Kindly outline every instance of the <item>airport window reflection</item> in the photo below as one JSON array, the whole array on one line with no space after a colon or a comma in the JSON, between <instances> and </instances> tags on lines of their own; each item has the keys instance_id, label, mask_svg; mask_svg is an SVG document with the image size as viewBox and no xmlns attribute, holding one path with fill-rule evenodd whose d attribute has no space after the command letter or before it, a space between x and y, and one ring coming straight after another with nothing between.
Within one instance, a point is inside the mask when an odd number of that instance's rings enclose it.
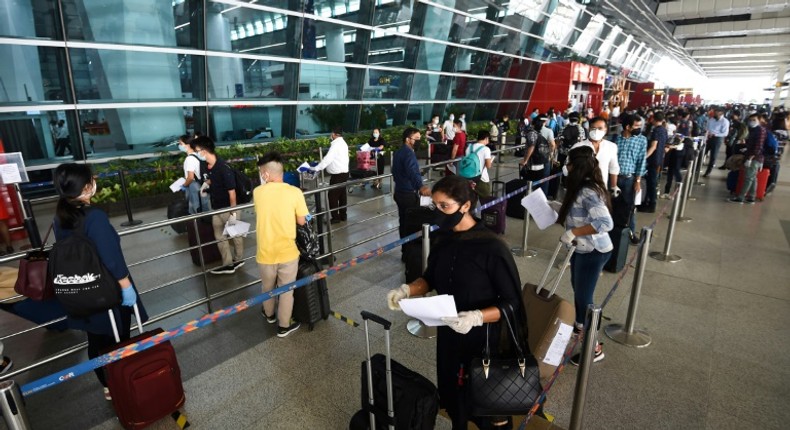
<instances>
[{"instance_id":1,"label":"airport window reflection","mask_svg":"<svg viewBox=\"0 0 790 430\"><path fill-rule=\"evenodd\" d=\"M220 107L214 107L210 110L212 137L219 145L240 142L244 143L268 141L282 137L283 108L278 106L254 106L241 104L236 106Z\"/></svg>"},{"instance_id":2,"label":"airport window reflection","mask_svg":"<svg viewBox=\"0 0 790 430\"><path fill-rule=\"evenodd\" d=\"M26 46L0 45L0 101L0 105L40 103L70 103L72 99L68 88L66 72L65 50L61 48Z\"/></svg>"},{"instance_id":3,"label":"airport window reflection","mask_svg":"<svg viewBox=\"0 0 790 430\"><path fill-rule=\"evenodd\" d=\"M146 0L143 8L140 0L62 0L64 9L66 33L69 40L155 46L172 46L202 48L203 33L202 26L201 0L186 0L178 2Z\"/></svg>"},{"instance_id":4,"label":"airport window reflection","mask_svg":"<svg viewBox=\"0 0 790 430\"><path fill-rule=\"evenodd\" d=\"M6 36L22 38L39 38L55 40L62 40L62 34L57 6L57 2L46 0L29 0L22 2L14 2L4 1L4 5L0 9L0 36Z\"/></svg>"},{"instance_id":5,"label":"airport window reflection","mask_svg":"<svg viewBox=\"0 0 790 430\"><path fill-rule=\"evenodd\" d=\"M72 159L79 160L83 159L83 153L79 144L79 138L80 128L76 126L74 111L32 111L0 114L0 141L5 152L21 152L27 165L33 165L44 164L56 159L68 160Z\"/></svg>"},{"instance_id":6,"label":"airport window reflection","mask_svg":"<svg viewBox=\"0 0 790 430\"><path fill-rule=\"evenodd\" d=\"M272 56L298 57L301 33L301 18L280 13L253 9L214 2L210 2L206 22L207 45L209 50L227 51ZM277 3L286 3L288 2L267 2L267 6L278 7Z\"/></svg>"},{"instance_id":7,"label":"airport window reflection","mask_svg":"<svg viewBox=\"0 0 790 430\"><path fill-rule=\"evenodd\" d=\"M293 87L296 83L290 75L293 69L298 66L292 63L244 58L220 57L208 57L208 83L210 100L257 99L276 99L283 100L290 99Z\"/></svg>"}]
</instances>

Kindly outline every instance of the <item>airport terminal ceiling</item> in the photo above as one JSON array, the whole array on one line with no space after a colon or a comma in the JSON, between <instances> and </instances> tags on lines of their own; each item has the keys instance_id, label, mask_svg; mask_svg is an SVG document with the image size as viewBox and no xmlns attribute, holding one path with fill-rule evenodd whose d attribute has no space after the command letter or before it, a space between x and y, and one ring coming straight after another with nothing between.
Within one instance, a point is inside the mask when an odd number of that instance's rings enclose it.
<instances>
[{"instance_id":1,"label":"airport terminal ceiling","mask_svg":"<svg viewBox=\"0 0 790 430\"><path fill-rule=\"evenodd\" d=\"M263 142L279 138L299 138L323 135L338 121L348 132L423 122L435 114L466 111L468 121L487 120L506 112L519 116L527 107L541 63L573 61L605 68L609 74L635 81L650 81L652 69L662 56L671 55L689 69L702 70L674 35L676 21L661 21L654 13L665 4L650 0L624 1L523 0L501 1L467 0L277 0L257 1L213 0L25 0L0 0L0 53L5 60L0 67L0 134L6 151L22 151L29 165L45 168L71 158L99 161L122 156L146 156L162 149L174 149L173 140L185 132L204 131L221 144ZM69 150L58 152L56 139L69 139Z\"/></svg>"}]
</instances>

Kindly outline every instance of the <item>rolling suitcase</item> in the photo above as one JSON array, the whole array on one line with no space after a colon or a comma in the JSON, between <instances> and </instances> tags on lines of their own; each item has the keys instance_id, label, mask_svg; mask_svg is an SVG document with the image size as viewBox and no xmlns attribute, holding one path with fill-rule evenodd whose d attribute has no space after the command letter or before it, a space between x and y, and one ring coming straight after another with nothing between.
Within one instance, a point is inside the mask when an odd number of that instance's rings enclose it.
<instances>
[{"instance_id":1,"label":"rolling suitcase","mask_svg":"<svg viewBox=\"0 0 790 430\"><path fill-rule=\"evenodd\" d=\"M308 324L309 330L312 330L316 322L327 319L330 312L330 308L327 284L325 279L321 279L294 290L294 297L293 318L300 323ZM310 258L300 257L298 265L297 280L314 274L321 271L321 267L316 260Z\"/></svg>"},{"instance_id":2,"label":"rolling suitcase","mask_svg":"<svg viewBox=\"0 0 790 430\"><path fill-rule=\"evenodd\" d=\"M507 199L506 210L506 215L513 218L524 219L525 211L524 207L521 205L521 201L526 194L526 189L524 191ZM528 181L524 179L515 179L505 183L505 193L509 194L514 191L527 185Z\"/></svg>"},{"instance_id":3,"label":"rolling suitcase","mask_svg":"<svg viewBox=\"0 0 790 430\"><path fill-rule=\"evenodd\" d=\"M199 235L204 262L207 266L222 259L217 243L208 243L215 241L213 227L209 218L205 220L199 219L197 223L197 235L195 231L195 223L188 223L187 228L188 242L190 247L195 247L199 244L197 238L199 233ZM199 249L195 248L190 250L191 258L194 265L201 266Z\"/></svg>"},{"instance_id":4,"label":"rolling suitcase","mask_svg":"<svg viewBox=\"0 0 790 430\"><path fill-rule=\"evenodd\" d=\"M576 248L571 247L550 290L544 288L551 270L556 260L560 250L564 245L560 242L557 246L551 259L538 285L527 283L522 288L522 299L527 317L527 329L528 343L530 350L537 360L542 384L546 384L557 366L546 361L548 351L554 342L565 342L561 349L564 350L570 337L557 337L561 329L566 333L572 329L575 319L575 310L574 305L555 294L557 288L567 266Z\"/></svg>"},{"instance_id":5,"label":"rolling suitcase","mask_svg":"<svg viewBox=\"0 0 790 430\"><path fill-rule=\"evenodd\" d=\"M484 225L493 231L499 234L504 234L506 226L506 213L507 201L504 200L491 207L483 210L481 214L482 221ZM502 198L505 194L505 183L501 181L492 181L491 183L492 193L490 197L480 197L480 205Z\"/></svg>"},{"instance_id":6,"label":"rolling suitcase","mask_svg":"<svg viewBox=\"0 0 790 430\"><path fill-rule=\"evenodd\" d=\"M171 219L189 215L188 214L188 203L186 199L180 199L169 203L167 210L167 218ZM178 234L182 234L186 232L187 227L186 223L182 222L183 223L172 224L171 226L174 231Z\"/></svg>"},{"instance_id":7,"label":"rolling suitcase","mask_svg":"<svg viewBox=\"0 0 790 430\"><path fill-rule=\"evenodd\" d=\"M180 370L172 344L168 341L109 364L104 367L108 387L112 397L112 402L120 423L126 429L141 429L161 419L169 416L184 405L185 399ZM112 347L112 350L128 345L142 342L163 332L161 328L142 333L142 323L137 305L135 304L134 311L138 324L138 330L141 334ZM113 311L108 310L116 342L120 339Z\"/></svg>"},{"instance_id":8,"label":"rolling suitcase","mask_svg":"<svg viewBox=\"0 0 790 430\"><path fill-rule=\"evenodd\" d=\"M367 351L367 359L362 362L361 367L362 382L361 397L362 408L353 415L349 426L350 430L388 429L393 430L429 430L434 428L438 411L438 393L434 384L422 375L407 368L391 358L390 339L391 322L369 312L361 311L365 327ZM385 328L386 355L378 354L371 357L368 319L380 324Z\"/></svg>"},{"instance_id":9,"label":"rolling suitcase","mask_svg":"<svg viewBox=\"0 0 790 430\"><path fill-rule=\"evenodd\" d=\"M605 270L614 273L618 273L624 268L628 253L631 234L629 227L619 227L615 226L609 233L610 238L614 247L610 258L604 267Z\"/></svg>"},{"instance_id":10,"label":"rolling suitcase","mask_svg":"<svg viewBox=\"0 0 790 430\"><path fill-rule=\"evenodd\" d=\"M770 169L762 169L756 174L757 185L755 191L755 195L750 197L755 199L760 200L764 199L768 181L770 174ZM739 174L738 179L736 190L736 194L739 196L742 190L745 179L745 170L741 169Z\"/></svg>"}]
</instances>

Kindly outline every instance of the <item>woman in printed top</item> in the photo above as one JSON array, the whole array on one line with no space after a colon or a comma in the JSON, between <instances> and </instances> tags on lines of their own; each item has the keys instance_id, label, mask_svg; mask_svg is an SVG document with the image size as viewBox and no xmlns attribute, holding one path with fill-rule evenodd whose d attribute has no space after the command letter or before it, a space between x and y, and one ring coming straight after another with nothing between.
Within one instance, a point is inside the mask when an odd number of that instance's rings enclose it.
<instances>
[{"instance_id":1,"label":"woman in printed top","mask_svg":"<svg viewBox=\"0 0 790 430\"><path fill-rule=\"evenodd\" d=\"M83 164L69 163L58 166L54 173L54 185L59 196L53 228L57 242L74 234L74 230L78 228L91 240L102 263L117 281L122 294L122 303L113 309L121 341L129 339L131 323L132 306L137 303L141 317L145 322L147 314L139 299L123 255L119 236L104 211L90 207L90 201L97 188L90 166ZM92 359L102 354L116 344L108 314L105 310L82 318L68 316L69 328L86 331L88 340L88 357ZM111 399L102 367L94 370L104 389L105 400Z\"/></svg>"},{"instance_id":2,"label":"woman in printed top","mask_svg":"<svg viewBox=\"0 0 790 430\"><path fill-rule=\"evenodd\" d=\"M376 163L377 169L377 175L384 175L384 164L383 160L384 150L387 144L383 136L381 136L381 131L378 127L372 130L372 134L367 143L371 148L371 150L376 149L374 156L377 157ZM373 186L379 190L381 187L381 179L374 180Z\"/></svg>"},{"instance_id":3,"label":"woman in printed top","mask_svg":"<svg viewBox=\"0 0 790 430\"><path fill-rule=\"evenodd\" d=\"M566 228L560 240L568 246L575 244L576 250L570 261L571 282L574 293L574 301L576 313L575 332L580 333L584 324L588 305L593 303L593 295L600 273L612 254L613 245L608 233L614 226L613 220L610 214L611 206L609 195L605 186L592 148L588 146L581 146L569 151L568 162L563 168L563 174L567 176L567 191L559 211L558 223ZM601 361L604 357L601 343L595 349L594 362ZM576 354L570 359L574 365L578 365L580 355Z\"/></svg>"}]
</instances>

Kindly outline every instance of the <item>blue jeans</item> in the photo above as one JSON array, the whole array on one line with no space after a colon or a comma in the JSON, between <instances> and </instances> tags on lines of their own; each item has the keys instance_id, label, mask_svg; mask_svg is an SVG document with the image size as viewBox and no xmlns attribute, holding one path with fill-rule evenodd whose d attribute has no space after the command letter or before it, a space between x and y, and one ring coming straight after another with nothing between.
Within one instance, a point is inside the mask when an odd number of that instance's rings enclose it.
<instances>
[{"instance_id":1,"label":"blue jeans","mask_svg":"<svg viewBox=\"0 0 790 430\"><path fill-rule=\"evenodd\" d=\"M194 214L200 212L206 212L211 210L208 196L204 197L200 196L200 185L194 180L187 188L186 194L188 202L188 210L189 214Z\"/></svg>"},{"instance_id":2,"label":"blue jeans","mask_svg":"<svg viewBox=\"0 0 790 430\"><path fill-rule=\"evenodd\" d=\"M574 301L576 312L576 324L584 324L588 305L593 303L593 296L596 285L603 268L611 256L612 252L602 253L596 250L586 253L574 253L570 260L571 268L571 282L574 293Z\"/></svg>"},{"instance_id":3,"label":"blue jeans","mask_svg":"<svg viewBox=\"0 0 790 430\"><path fill-rule=\"evenodd\" d=\"M743 199L747 196L752 196L749 198L756 199L757 178L756 179L757 174L762 168L763 163L752 160L750 167L745 168L745 175L744 182L739 198Z\"/></svg>"}]
</instances>

